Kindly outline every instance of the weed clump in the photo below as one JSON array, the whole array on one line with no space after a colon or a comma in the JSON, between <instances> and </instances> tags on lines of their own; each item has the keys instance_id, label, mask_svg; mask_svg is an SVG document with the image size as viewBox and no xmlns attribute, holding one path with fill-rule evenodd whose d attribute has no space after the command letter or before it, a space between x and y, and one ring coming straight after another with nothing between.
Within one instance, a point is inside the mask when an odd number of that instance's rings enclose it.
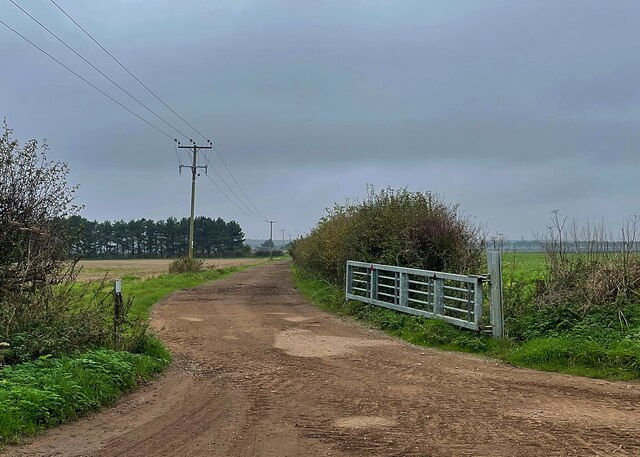
<instances>
[{"instance_id":1,"label":"weed clump","mask_svg":"<svg viewBox=\"0 0 640 457\"><path fill-rule=\"evenodd\" d=\"M202 272L205 268L205 263L203 259L197 259L185 257L177 259L170 264L169 269L170 274L189 273Z\"/></svg>"}]
</instances>

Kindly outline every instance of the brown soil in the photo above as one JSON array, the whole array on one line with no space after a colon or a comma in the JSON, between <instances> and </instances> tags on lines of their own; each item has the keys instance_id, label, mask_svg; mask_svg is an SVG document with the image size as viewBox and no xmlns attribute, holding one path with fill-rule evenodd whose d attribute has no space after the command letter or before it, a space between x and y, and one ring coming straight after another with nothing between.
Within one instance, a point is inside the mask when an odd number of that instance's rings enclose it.
<instances>
[{"instance_id":1,"label":"brown soil","mask_svg":"<svg viewBox=\"0 0 640 457\"><path fill-rule=\"evenodd\" d=\"M78 267L81 267L78 277L80 281L96 280L100 280L104 278L109 279L130 275L144 278L155 277L159 275L168 273L169 264L175 259L124 259L122 260L83 260L78 263ZM265 259L253 258L231 258L227 259L205 259L205 266L208 268L221 268L233 266L254 265L265 262Z\"/></svg>"},{"instance_id":2,"label":"brown soil","mask_svg":"<svg viewBox=\"0 0 640 457\"><path fill-rule=\"evenodd\" d=\"M200 287L176 293L155 308L152 324L176 356L166 375L124 398L113 409L49 431L26 445L8 449L5 455L24 456L491 456L640 456L640 384L611 382L519 369L482 357L414 347L323 312L308 304L292 286L287 262L275 262L254 268Z\"/></svg>"}]
</instances>

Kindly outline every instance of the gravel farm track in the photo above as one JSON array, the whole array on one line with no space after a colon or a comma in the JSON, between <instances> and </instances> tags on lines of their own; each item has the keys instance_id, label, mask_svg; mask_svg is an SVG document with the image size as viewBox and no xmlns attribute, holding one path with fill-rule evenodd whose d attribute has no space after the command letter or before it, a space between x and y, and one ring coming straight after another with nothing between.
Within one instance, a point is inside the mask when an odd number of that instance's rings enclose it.
<instances>
[{"instance_id":1,"label":"gravel farm track","mask_svg":"<svg viewBox=\"0 0 640 457\"><path fill-rule=\"evenodd\" d=\"M21 446L6 448L4 456L292 456L640 456L640 384L597 380L516 368L482 357L415 347L351 321L322 312L307 302L292 286L288 261L265 263L202 286L174 293L155 307L151 323L173 353L175 360L164 375L123 398L115 407L43 433Z\"/></svg>"}]
</instances>

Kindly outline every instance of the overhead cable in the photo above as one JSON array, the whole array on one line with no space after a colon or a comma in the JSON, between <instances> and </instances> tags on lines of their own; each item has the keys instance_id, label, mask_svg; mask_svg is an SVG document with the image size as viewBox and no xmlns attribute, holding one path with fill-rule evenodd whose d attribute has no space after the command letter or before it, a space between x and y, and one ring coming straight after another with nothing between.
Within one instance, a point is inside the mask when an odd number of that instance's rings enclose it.
<instances>
[{"instance_id":1,"label":"overhead cable","mask_svg":"<svg viewBox=\"0 0 640 457\"><path fill-rule=\"evenodd\" d=\"M208 138L199 131L175 111L161 98L152 90L146 85L100 43L59 5L55 0L50 1L69 19L87 36L132 77L168 109L188 126L194 131L200 135L203 139L207 140Z\"/></svg>"},{"instance_id":2,"label":"overhead cable","mask_svg":"<svg viewBox=\"0 0 640 457\"><path fill-rule=\"evenodd\" d=\"M102 90L66 65L23 35L0 19L0 24L1 24L27 42L57 63L90 86L115 103L165 136L173 140L174 138L159 127L144 118Z\"/></svg>"},{"instance_id":3,"label":"overhead cable","mask_svg":"<svg viewBox=\"0 0 640 457\"><path fill-rule=\"evenodd\" d=\"M96 71L119 89L144 108L165 124L184 138L188 138L188 135L182 132L154 111L119 84L88 60L42 23L13 0L8 0L14 5L46 31L58 41L77 56L90 66Z\"/></svg>"},{"instance_id":4,"label":"overhead cable","mask_svg":"<svg viewBox=\"0 0 640 457\"><path fill-rule=\"evenodd\" d=\"M230 170L227 166L221 155L213 142L212 144L213 148L224 167L235 183L240 191L248 202L254 209L262 218L267 219L267 217L263 215L260 211L248 196L244 190Z\"/></svg>"},{"instance_id":5,"label":"overhead cable","mask_svg":"<svg viewBox=\"0 0 640 457\"><path fill-rule=\"evenodd\" d=\"M54 0L50 0L53 4L89 38L98 46L114 61L152 95L177 117L205 140L209 141L209 137L206 136L185 119L172 108L148 86L144 83L127 67L109 51ZM242 194L253 209L264 218L266 218L251 200L246 193L222 158L217 148L213 145L215 151L227 172L231 177ZM243 202L238 196L239 201ZM220 178L226 183L224 179Z\"/></svg>"},{"instance_id":6,"label":"overhead cable","mask_svg":"<svg viewBox=\"0 0 640 457\"><path fill-rule=\"evenodd\" d=\"M232 199L228 196L226 192L213 180L210 175L206 174L206 176L216 187L224 196L242 212L246 215L250 217L254 218L258 220L262 220L253 214L248 212L245 210L240 206Z\"/></svg>"},{"instance_id":7,"label":"overhead cable","mask_svg":"<svg viewBox=\"0 0 640 457\"><path fill-rule=\"evenodd\" d=\"M213 170L232 195L242 204L245 209L259 218L263 217L250 208L243 202L229 185L220 174L217 169L214 165L205 154L204 156L205 160L207 163Z\"/></svg>"}]
</instances>

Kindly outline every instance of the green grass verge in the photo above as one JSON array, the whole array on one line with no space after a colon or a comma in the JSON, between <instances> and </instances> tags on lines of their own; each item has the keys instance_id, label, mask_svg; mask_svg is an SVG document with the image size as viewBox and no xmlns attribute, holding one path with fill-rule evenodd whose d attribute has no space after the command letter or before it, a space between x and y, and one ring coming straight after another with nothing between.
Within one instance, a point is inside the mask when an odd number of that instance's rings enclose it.
<instances>
[{"instance_id":1,"label":"green grass verge","mask_svg":"<svg viewBox=\"0 0 640 457\"><path fill-rule=\"evenodd\" d=\"M132 389L141 382L148 380L161 371L169 362L170 356L158 340L149 339L146 350L150 354L136 354L102 349L89 351L76 356L54 358L42 357L35 361L7 367L0 370L0 442L14 442L22 435L31 435L42 429L68 421L112 403L123 393Z\"/></svg>"},{"instance_id":2,"label":"green grass verge","mask_svg":"<svg viewBox=\"0 0 640 457\"><path fill-rule=\"evenodd\" d=\"M162 371L169 363L171 356L160 340L151 335L147 335L138 353L97 349L74 355L58 357L43 356L34 361L0 368L0 444L15 442L23 435L31 435L40 430L68 421L112 403L121 395ZM192 287L227 276L251 266L238 266L214 270L206 270L198 273L168 274L148 279L131 276L123 277L123 295L134 299L130 314L134 317L148 318L152 305L176 290Z\"/></svg>"},{"instance_id":3,"label":"green grass verge","mask_svg":"<svg viewBox=\"0 0 640 457\"><path fill-rule=\"evenodd\" d=\"M370 325L414 344L449 350L478 353L503 360L514 365L548 371L554 371L583 376L610 379L627 380L640 378L640 327L632 327L623 332L611 329L611 320L594 317L591 323L579 322L571 328L547 332L547 336L538 336L526 341L498 340L453 326L441 321L427 319L357 302L345 300L343 290L293 265L292 269L295 286L306 298L324 310L354 317ZM592 330L596 324L605 327L599 333Z\"/></svg>"}]
</instances>

